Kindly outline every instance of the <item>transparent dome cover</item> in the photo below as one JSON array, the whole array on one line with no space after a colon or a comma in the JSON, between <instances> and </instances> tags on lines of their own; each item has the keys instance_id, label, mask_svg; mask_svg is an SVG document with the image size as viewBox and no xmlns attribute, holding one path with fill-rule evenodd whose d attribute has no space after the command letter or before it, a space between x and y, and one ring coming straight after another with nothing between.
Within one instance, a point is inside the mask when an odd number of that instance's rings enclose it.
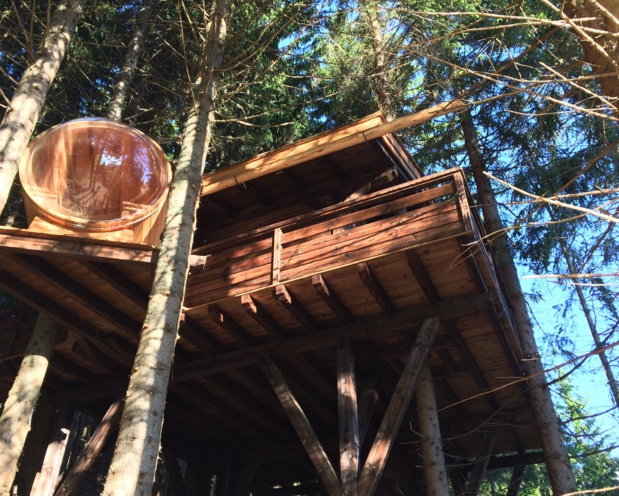
<instances>
[{"instance_id":1,"label":"transparent dome cover","mask_svg":"<svg viewBox=\"0 0 619 496\"><path fill-rule=\"evenodd\" d=\"M29 146L29 154L20 166L20 178L25 192L45 217L62 225L96 231L127 228L151 215L159 209L165 200L171 175L169 163L160 147L144 134L128 126L106 119L78 119L54 127L37 137Z\"/></svg>"}]
</instances>

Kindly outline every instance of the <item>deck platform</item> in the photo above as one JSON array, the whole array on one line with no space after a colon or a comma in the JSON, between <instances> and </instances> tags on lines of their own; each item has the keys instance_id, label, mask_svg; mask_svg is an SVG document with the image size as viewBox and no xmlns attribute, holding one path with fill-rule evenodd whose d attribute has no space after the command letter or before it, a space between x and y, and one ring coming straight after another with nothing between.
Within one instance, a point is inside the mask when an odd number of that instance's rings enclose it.
<instances>
[{"instance_id":1,"label":"deck platform","mask_svg":"<svg viewBox=\"0 0 619 496\"><path fill-rule=\"evenodd\" d=\"M367 143L338 156L319 157L287 172L288 189L267 176L203 198L164 423L164 443L185 460L197 460L214 473L221 470L224 453L234 453L236 479L247 478L253 494L283 494L287 484L300 483L319 488L319 478L308 453L311 441L303 445L272 384L272 367L280 372L336 471L339 467L337 351L349 339L354 355L362 441L361 460L371 448L423 322L433 318L440 320L429 356L448 464L465 466L478 458L483 439L493 436L490 466L515 466L522 460L538 460L540 447L521 366L523 358L509 300L460 168L418 178L393 139L390 146ZM125 389L147 304L158 250L146 245L0 227L0 288L36 311L45 312L69 330L59 337L46 383L48 394L101 415ZM405 491L419 464L419 439L414 399L395 438L397 461L387 467L386 477ZM0 329L0 362L6 370L16 370L31 326L24 318L18 337L5 322ZM341 164L360 154L368 159L358 178ZM330 184L317 170L330 174ZM362 190L369 179L379 178Z\"/></svg>"}]
</instances>

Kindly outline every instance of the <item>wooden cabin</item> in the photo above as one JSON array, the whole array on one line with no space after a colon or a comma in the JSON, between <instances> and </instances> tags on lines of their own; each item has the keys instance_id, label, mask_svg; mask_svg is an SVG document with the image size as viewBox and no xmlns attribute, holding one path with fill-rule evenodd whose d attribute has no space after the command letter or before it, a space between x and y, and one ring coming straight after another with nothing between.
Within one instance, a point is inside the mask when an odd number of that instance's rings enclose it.
<instances>
[{"instance_id":1,"label":"wooden cabin","mask_svg":"<svg viewBox=\"0 0 619 496\"><path fill-rule=\"evenodd\" d=\"M454 494L477 494L485 469L515 467L513 491L524 464L541 462L540 445L523 377L521 348L510 304L462 170L452 169L425 177L394 134L369 139L368 131L385 122L379 113L359 121L205 176L182 320L165 414L163 442L167 472L174 494L210 494L212 483L217 495L335 495L339 478L359 475L361 494L398 495L425 494L428 486L420 450L421 424L432 399L415 393L417 378L426 369L437 408L446 468ZM36 227L32 229L0 228L0 288L26 305L17 318L0 320L0 357L5 371L0 387L5 395L23 354L32 324L31 309L49 315L66 328L56 345L45 385L45 403L57 406L39 425L49 425L25 453L30 472L42 471L36 453L67 448L53 442L60 426L75 431L75 409L99 419L112 403L123 396L147 305L157 249L152 243ZM54 478L69 469L74 456L65 453L54 472L46 464L43 475ZM100 481L94 475L84 483L95 489ZM104 455L95 471L105 476ZM29 489L27 474L17 480Z\"/></svg>"}]
</instances>

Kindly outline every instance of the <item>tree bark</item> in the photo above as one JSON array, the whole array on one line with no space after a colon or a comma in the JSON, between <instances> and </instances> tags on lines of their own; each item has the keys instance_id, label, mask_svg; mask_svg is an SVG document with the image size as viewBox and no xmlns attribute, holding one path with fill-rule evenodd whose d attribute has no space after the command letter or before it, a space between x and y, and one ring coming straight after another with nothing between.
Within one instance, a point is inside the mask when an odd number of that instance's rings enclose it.
<instances>
[{"instance_id":1,"label":"tree bark","mask_svg":"<svg viewBox=\"0 0 619 496\"><path fill-rule=\"evenodd\" d=\"M610 363L604 349L604 345L598 331L582 288L576 280L575 289L582 309L588 324L595 346L598 355L607 378L609 388L616 408L619 408L619 387ZM559 243L570 274L578 274L577 270L574 265L570 251L564 239L559 238Z\"/></svg>"},{"instance_id":2,"label":"tree bark","mask_svg":"<svg viewBox=\"0 0 619 496\"><path fill-rule=\"evenodd\" d=\"M420 428L420 441L424 472L427 488L426 495L431 496L449 496L449 487L442 442L436 400L433 380L429 364L426 363L421 373L415 394Z\"/></svg>"},{"instance_id":3,"label":"tree bark","mask_svg":"<svg viewBox=\"0 0 619 496\"><path fill-rule=\"evenodd\" d=\"M32 417L48 367L49 362L57 332L57 326L52 320L43 315L39 315L27 348L26 353L5 404L0 420L0 486L0 495L6 495L10 494L11 487L17 471L18 461L23 449L31 424Z\"/></svg>"},{"instance_id":4,"label":"tree bark","mask_svg":"<svg viewBox=\"0 0 619 496\"><path fill-rule=\"evenodd\" d=\"M140 51L143 45L145 33L147 32L152 12L153 0L146 0L141 6L135 21L134 30L131 42L128 48L122 68L117 79L109 105L106 117L116 121L120 121L128 99L130 85L134 75L138 60Z\"/></svg>"},{"instance_id":5,"label":"tree bark","mask_svg":"<svg viewBox=\"0 0 619 496\"><path fill-rule=\"evenodd\" d=\"M553 402L543 369L543 366L528 313L527 305L520 284L517 270L510 251L499 214L498 205L488 178L484 173L486 168L477 140L475 128L469 110L461 114L462 127L466 147L470 160L484 217L484 221L498 255L497 262L504 279L505 285L512 304L517 331L525 357L525 367L530 387L529 396L536 422L553 493L558 495L577 491L566 446L563 439Z\"/></svg>"},{"instance_id":6,"label":"tree bark","mask_svg":"<svg viewBox=\"0 0 619 496\"><path fill-rule=\"evenodd\" d=\"M619 46L615 40L619 32L619 4L614 0L569 0L563 3L564 14L569 20L572 29L580 39L586 61L597 75L602 92L606 97L616 117L619 117Z\"/></svg>"},{"instance_id":7,"label":"tree bark","mask_svg":"<svg viewBox=\"0 0 619 496\"><path fill-rule=\"evenodd\" d=\"M51 20L41 53L35 63L26 70L11 100L10 105L0 125L0 213L3 211L21 159L40 114L46 96L59 68L81 14L85 0L64 0L58 6Z\"/></svg>"},{"instance_id":8,"label":"tree bark","mask_svg":"<svg viewBox=\"0 0 619 496\"><path fill-rule=\"evenodd\" d=\"M201 185L201 176L210 140L215 96L222 60L231 0L218 0L214 5L205 51L205 67L195 86L194 104L189 110L181 153L170 193L168 211L146 317L143 326L126 396L117 443L103 494L117 496L150 494L154 476L160 441L166 395L183 300L197 204Z\"/></svg>"}]
</instances>

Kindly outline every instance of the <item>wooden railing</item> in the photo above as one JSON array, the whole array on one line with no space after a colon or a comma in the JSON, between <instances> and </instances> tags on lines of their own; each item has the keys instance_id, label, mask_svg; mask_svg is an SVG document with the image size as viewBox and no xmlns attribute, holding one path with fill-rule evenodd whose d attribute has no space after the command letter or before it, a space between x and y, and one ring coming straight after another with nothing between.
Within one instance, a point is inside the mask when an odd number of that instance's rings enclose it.
<instances>
[{"instance_id":1,"label":"wooden railing","mask_svg":"<svg viewBox=\"0 0 619 496\"><path fill-rule=\"evenodd\" d=\"M452 169L345 202L201 247L193 252L198 255L209 255L203 271L189 277L185 302L187 307L192 308L280 284L308 277L453 237L474 235L482 226L474 226L479 220L470 210L471 200L461 169Z\"/></svg>"}]
</instances>

